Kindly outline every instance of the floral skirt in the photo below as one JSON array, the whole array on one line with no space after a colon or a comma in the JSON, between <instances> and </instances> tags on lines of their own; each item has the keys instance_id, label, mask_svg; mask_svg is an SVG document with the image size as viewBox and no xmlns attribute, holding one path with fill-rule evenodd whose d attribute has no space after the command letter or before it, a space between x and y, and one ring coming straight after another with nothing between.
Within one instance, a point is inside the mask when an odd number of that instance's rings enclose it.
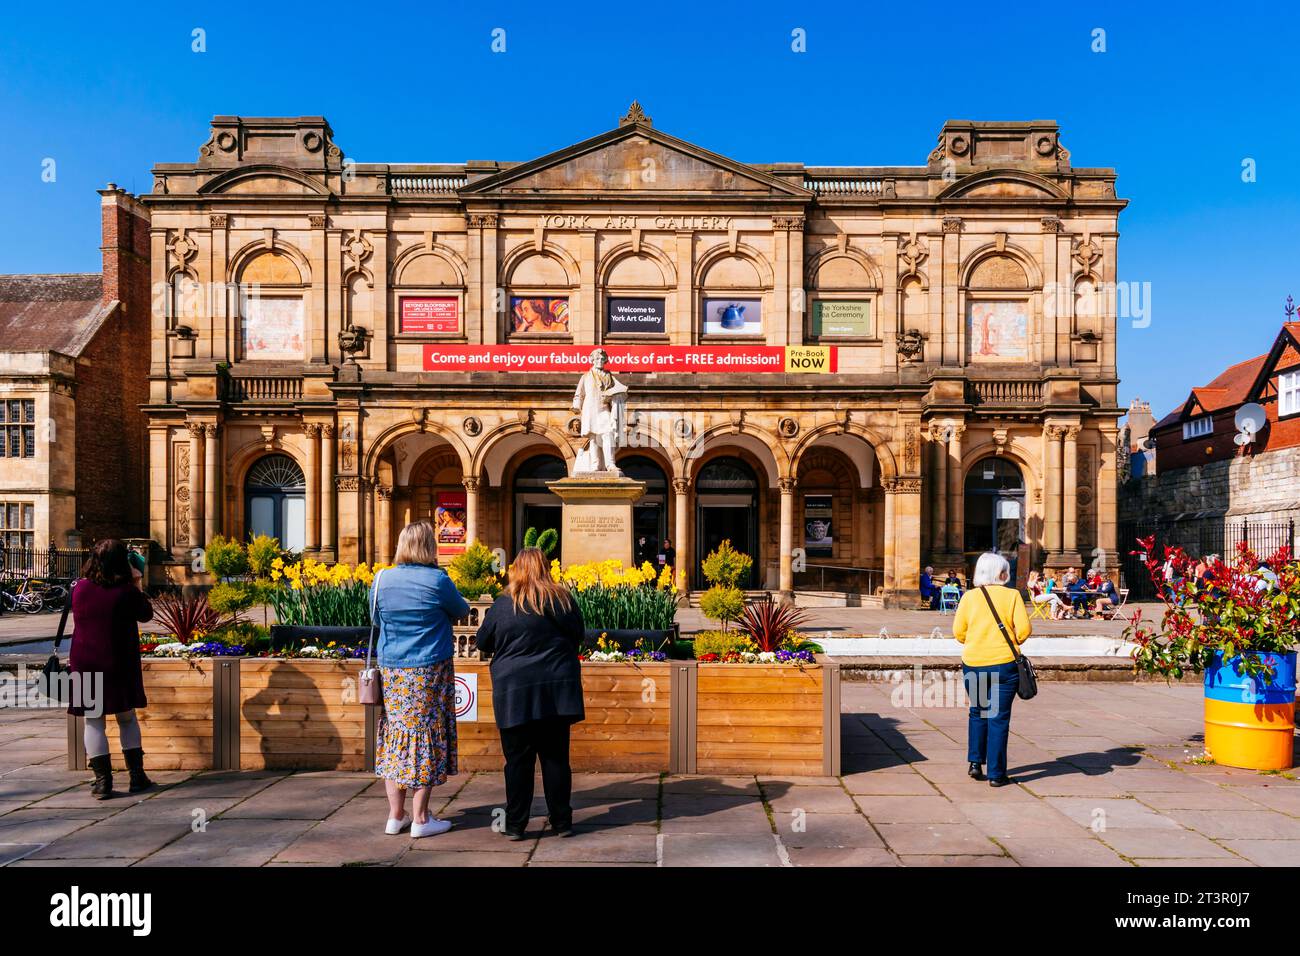
<instances>
[{"instance_id":1,"label":"floral skirt","mask_svg":"<svg viewBox=\"0 0 1300 956\"><path fill-rule=\"evenodd\" d=\"M376 775L409 788L423 788L444 784L448 776L457 774L457 742L455 712L454 662L450 659L434 665L410 668L381 668L383 707L376 748Z\"/></svg>"}]
</instances>

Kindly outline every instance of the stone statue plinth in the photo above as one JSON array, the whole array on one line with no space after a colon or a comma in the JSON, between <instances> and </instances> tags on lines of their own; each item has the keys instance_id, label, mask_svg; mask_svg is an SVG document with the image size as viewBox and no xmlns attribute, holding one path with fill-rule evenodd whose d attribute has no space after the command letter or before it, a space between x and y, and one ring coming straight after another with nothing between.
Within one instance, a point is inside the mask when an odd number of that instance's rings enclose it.
<instances>
[{"instance_id":1,"label":"stone statue plinth","mask_svg":"<svg viewBox=\"0 0 1300 956\"><path fill-rule=\"evenodd\" d=\"M561 499L563 505L561 563L563 567L616 558L626 566L633 566L633 504L645 494L646 483L611 472L590 472L549 482L546 486Z\"/></svg>"}]
</instances>

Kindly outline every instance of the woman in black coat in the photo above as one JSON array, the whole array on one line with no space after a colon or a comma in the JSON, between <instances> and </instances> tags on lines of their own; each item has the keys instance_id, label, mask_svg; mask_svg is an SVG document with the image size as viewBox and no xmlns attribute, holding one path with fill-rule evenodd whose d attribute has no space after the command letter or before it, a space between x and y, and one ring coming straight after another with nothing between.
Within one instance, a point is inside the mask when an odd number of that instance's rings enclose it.
<instances>
[{"instance_id":1,"label":"woman in black coat","mask_svg":"<svg viewBox=\"0 0 1300 956\"><path fill-rule=\"evenodd\" d=\"M569 758L570 725L585 719L579 651L584 635L583 617L568 589L551 578L544 553L538 547L521 550L510 569L507 589L486 613L476 638L480 653L493 655L490 666L494 709L505 757L506 835L513 840L524 840L532 803L535 766L540 758L549 823L559 836L572 834L571 773Z\"/></svg>"}]
</instances>

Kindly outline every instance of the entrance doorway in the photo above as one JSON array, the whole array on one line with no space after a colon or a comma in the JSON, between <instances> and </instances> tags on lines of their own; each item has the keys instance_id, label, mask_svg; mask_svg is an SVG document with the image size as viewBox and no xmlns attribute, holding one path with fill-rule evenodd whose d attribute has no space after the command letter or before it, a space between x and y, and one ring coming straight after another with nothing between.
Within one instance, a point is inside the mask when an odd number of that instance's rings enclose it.
<instances>
[{"instance_id":1,"label":"entrance doorway","mask_svg":"<svg viewBox=\"0 0 1300 956\"><path fill-rule=\"evenodd\" d=\"M976 463L967 475L965 486L964 548L969 558L977 558L980 553L992 551L1003 555L1011 565L1011 580L1016 580L1018 558L1021 545L1024 541L1025 493L1023 477L1018 467L1005 459L990 457Z\"/></svg>"},{"instance_id":2,"label":"entrance doorway","mask_svg":"<svg viewBox=\"0 0 1300 956\"><path fill-rule=\"evenodd\" d=\"M267 535L277 539L284 550L301 553L305 546L306 513L305 500L305 478L302 470L292 458L281 453L262 457L251 467L244 482L245 506L245 536Z\"/></svg>"},{"instance_id":3,"label":"entrance doorway","mask_svg":"<svg viewBox=\"0 0 1300 956\"><path fill-rule=\"evenodd\" d=\"M568 476L564 460L557 455L542 454L528 458L517 469L512 486L514 502L514 525L513 544L515 553L522 549L525 534L530 527L540 532L552 528L557 534L556 547L549 557L558 559L562 553L562 505L559 498L549 490L546 483Z\"/></svg>"},{"instance_id":4,"label":"entrance doorway","mask_svg":"<svg viewBox=\"0 0 1300 956\"><path fill-rule=\"evenodd\" d=\"M704 464L696 481L696 564L693 575L695 588L703 588L709 586L702 573L701 561L724 540L729 540L733 547L754 558L749 575L738 583L741 588L754 588L761 562L758 550L758 482L753 470L745 461L736 457L721 457Z\"/></svg>"},{"instance_id":5,"label":"entrance doorway","mask_svg":"<svg viewBox=\"0 0 1300 956\"><path fill-rule=\"evenodd\" d=\"M653 459L643 456L630 456L619 461L618 466L626 476L645 483L647 491L633 506L632 549L633 558L637 566L647 561L658 569L658 556L661 552L663 540L667 537L667 496L668 482L662 469ZM645 544L640 543L644 536Z\"/></svg>"}]
</instances>

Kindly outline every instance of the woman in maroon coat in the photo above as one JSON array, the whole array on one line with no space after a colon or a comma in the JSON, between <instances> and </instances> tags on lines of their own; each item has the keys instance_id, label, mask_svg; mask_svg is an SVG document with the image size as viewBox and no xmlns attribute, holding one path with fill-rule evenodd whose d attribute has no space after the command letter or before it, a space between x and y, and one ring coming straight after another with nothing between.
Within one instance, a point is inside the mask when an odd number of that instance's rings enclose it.
<instances>
[{"instance_id":1,"label":"woman in maroon coat","mask_svg":"<svg viewBox=\"0 0 1300 956\"><path fill-rule=\"evenodd\" d=\"M98 800L112 797L111 761L106 730L106 715L116 716L125 762L129 772L129 792L136 793L153 785L144 772L140 728L134 709L146 706L140 658L138 622L150 621L154 613L150 602L139 586L124 543L111 539L98 542L81 569L81 579L73 584L71 602L74 632L68 662L73 673L81 675L82 699L69 708L69 713L85 716L85 746L89 764L95 775L91 791Z\"/></svg>"}]
</instances>

